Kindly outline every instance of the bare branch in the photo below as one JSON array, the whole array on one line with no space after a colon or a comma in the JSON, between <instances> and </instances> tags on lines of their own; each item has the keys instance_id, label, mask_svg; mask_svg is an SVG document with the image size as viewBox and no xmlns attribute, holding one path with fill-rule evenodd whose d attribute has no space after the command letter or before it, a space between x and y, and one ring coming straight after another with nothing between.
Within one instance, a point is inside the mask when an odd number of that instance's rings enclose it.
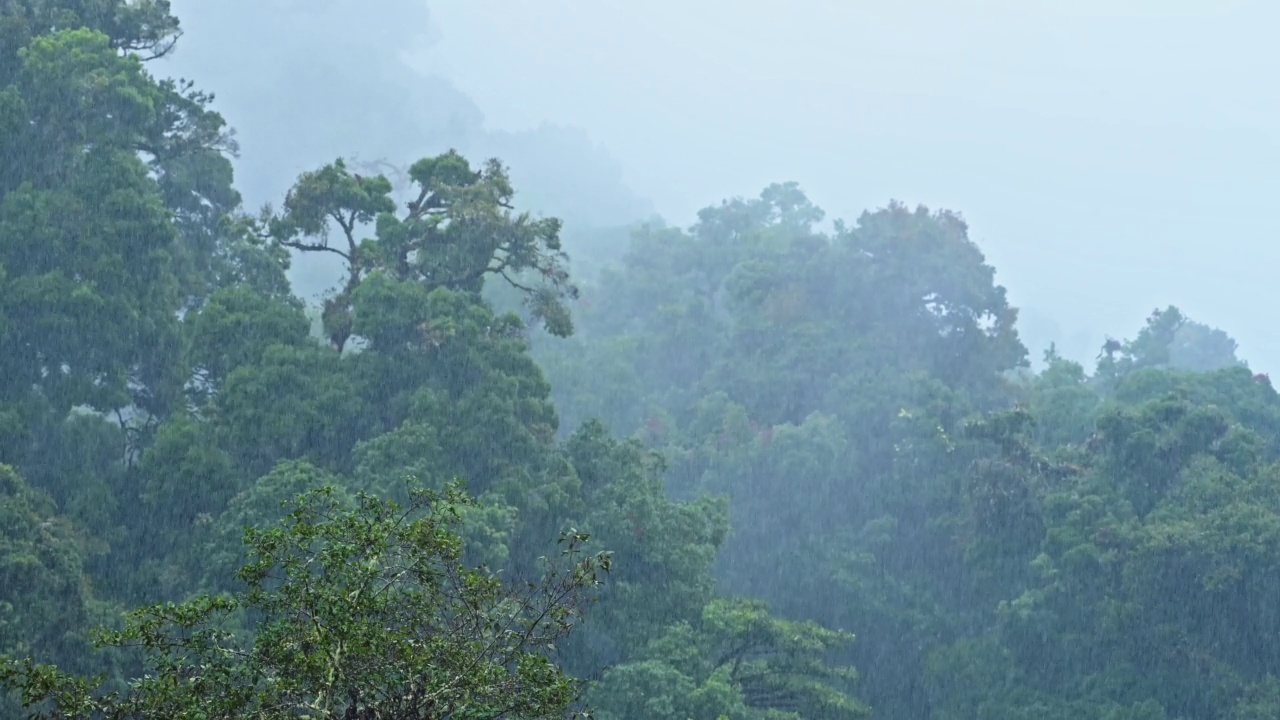
<instances>
[{"instance_id":1,"label":"bare branch","mask_svg":"<svg viewBox=\"0 0 1280 720\"><path fill-rule=\"evenodd\" d=\"M302 251L311 252L321 251L334 253L345 259L349 263L353 262L351 256L346 252L328 245L311 243L306 243L295 241L280 241L280 245Z\"/></svg>"}]
</instances>

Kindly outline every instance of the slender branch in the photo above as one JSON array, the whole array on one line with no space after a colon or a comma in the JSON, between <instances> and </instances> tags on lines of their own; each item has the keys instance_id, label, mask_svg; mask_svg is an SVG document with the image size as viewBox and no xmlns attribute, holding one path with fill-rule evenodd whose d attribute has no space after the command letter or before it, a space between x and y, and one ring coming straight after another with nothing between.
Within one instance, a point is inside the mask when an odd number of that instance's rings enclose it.
<instances>
[{"instance_id":1,"label":"slender branch","mask_svg":"<svg viewBox=\"0 0 1280 720\"><path fill-rule=\"evenodd\" d=\"M529 293L534 293L533 289L515 281L508 276L504 271L499 271L497 274L504 278L508 283L517 289Z\"/></svg>"},{"instance_id":2,"label":"slender branch","mask_svg":"<svg viewBox=\"0 0 1280 720\"><path fill-rule=\"evenodd\" d=\"M350 256L355 256L356 252L356 244L354 239L355 211L352 212L350 217L345 216L338 210L334 209L329 214L337 223L342 230L348 245Z\"/></svg>"},{"instance_id":3,"label":"slender branch","mask_svg":"<svg viewBox=\"0 0 1280 720\"><path fill-rule=\"evenodd\" d=\"M295 241L280 241L281 245L287 247L303 251L311 252L318 251L330 252L338 255L345 259L350 265L353 257L346 252L332 246L312 243L306 243Z\"/></svg>"},{"instance_id":4,"label":"slender branch","mask_svg":"<svg viewBox=\"0 0 1280 720\"><path fill-rule=\"evenodd\" d=\"M115 42L111 43L117 51L137 53L145 48L151 51L147 56L138 55L141 61L146 62L166 56L171 52L182 35L182 30L174 30L171 36L163 40L151 41L144 40Z\"/></svg>"},{"instance_id":5,"label":"slender branch","mask_svg":"<svg viewBox=\"0 0 1280 720\"><path fill-rule=\"evenodd\" d=\"M354 235L357 212L356 210L351 210L346 221L342 226L345 235L350 249L351 254L354 258L358 253L358 245Z\"/></svg>"}]
</instances>

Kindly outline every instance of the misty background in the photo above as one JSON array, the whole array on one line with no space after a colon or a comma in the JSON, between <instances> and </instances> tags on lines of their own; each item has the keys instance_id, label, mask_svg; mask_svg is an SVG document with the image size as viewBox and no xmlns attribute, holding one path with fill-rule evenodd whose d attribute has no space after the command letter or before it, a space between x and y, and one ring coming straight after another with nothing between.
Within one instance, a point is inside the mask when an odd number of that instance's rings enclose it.
<instances>
[{"instance_id":1,"label":"misty background","mask_svg":"<svg viewBox=\"0 0 1280 720\"><path fill-rule=\"evenodd\" d=\"M250 207L279 201L298 173L345 155L400 164L453 147L475 159L496 155L509 165L521 207L563 217L570 254L582 229L619 227L660 214L670 225L689 225L698 209L732 196L754 196L770 182L796 180L829 217L850 220L893 199L959 211L1021 313L1019 327L1034 362L1052 340L1065 356L1090 364L1106 336L1130 336L1154 308L1175 304L1193 319L1231 332L1252 367L1266 372L1280 357L1267 297L1280 251L1274 212L1280 96L1273 82L1278 55L1267 50L1280 14L1275 3L1216 0L918 1L893 4L799 0L786 3L654 0L645 4L547 0L173 0L186 32L173 58L158 70L197 78L239 133L238 185ZM308 257L294 262L298 294L312 298L336 281L334 268Z\"/></svg>"}]
</instances>

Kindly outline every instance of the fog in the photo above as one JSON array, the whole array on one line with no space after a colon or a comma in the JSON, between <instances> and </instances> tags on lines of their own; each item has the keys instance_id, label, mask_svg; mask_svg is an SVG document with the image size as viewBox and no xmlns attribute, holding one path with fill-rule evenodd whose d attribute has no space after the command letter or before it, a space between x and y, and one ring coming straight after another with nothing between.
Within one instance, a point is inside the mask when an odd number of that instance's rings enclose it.
<instances>
[{"instance_id":1,"label":"fog","mask_svg":"<svg viewBox=\"0 0 1280 720\"><path fill-rule=\"evenodd\" d=\"M1277 53L1266 49L1280 12L1273 4L1200 0L1049 2L920 1L905 3L657 1L641 5L560 0L457 0L303 4L174 1L186 31L173 65L217 93L221 110L238 129L244 150L239 183L253 203L279 198L295 173L331 158L333 146L400 161L451 145L469 153L497 154L510 164L524 204L589 225L621 224L656 211L673 224L689 224L698 209L734 195L753 196L768 183L795 179L831 217L852 219L893 199L960 211L1021 312L1022 335L1034 357L1052 340L1069 356L1089 363L1106 335L1128 336L1157 305L1177 304L1188 316L1231 332L1252 367L1267 370L1280 360L1265 299L1277 258L1277 220L1265 209L1276 193Z\"/></svg>"},{"instance_id":2,"label":"fog","mask_svg":"<svg viewBox=\"0 0 1280 720\"><path fill-rule=\"evenodd\" d=\"M0 8L0 717L595 717L601 720L958 720L1255 720L1280 714L1280 390L1280 342L1270 332L1278 91L1274 91L1276 4L1174 0L814 2L483 0L171 0L6 0Z\"/></svg>"}]
</instances>

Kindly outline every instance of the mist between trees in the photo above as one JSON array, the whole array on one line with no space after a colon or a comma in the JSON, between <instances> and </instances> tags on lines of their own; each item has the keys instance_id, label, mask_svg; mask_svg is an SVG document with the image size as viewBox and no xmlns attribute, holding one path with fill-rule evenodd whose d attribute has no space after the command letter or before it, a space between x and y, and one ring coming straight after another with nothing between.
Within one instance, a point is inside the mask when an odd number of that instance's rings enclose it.
<instances>
[{"instance_id":1,"label":"mist between trees","mask_svg":"<svg viewBox=\"0 0 1280 720\"><path fill-rule=\"evenodd\" d=\"M796 183L771 184L756 197L709 204L693 225L565 223L525 201L505 164L449 151L371 161L333 151L261 212L247 210L233 180L234 136L207 93L151 71L178 39L178 24L164 2L18 0L0 5L0 670L4 718L549 718L581 713L608 720L966 719L1249 720L1280 717L1280 400L1266 375L1247 368L1229 335L1163 307L1128 339L1108 340L1088 369L1048 348L1034 372L1012 307L959 213L893 203L832 226ZM286 274L294 257L326 257L338 278L320 302L306 303Z\"/></svg>"}]
</instances>

